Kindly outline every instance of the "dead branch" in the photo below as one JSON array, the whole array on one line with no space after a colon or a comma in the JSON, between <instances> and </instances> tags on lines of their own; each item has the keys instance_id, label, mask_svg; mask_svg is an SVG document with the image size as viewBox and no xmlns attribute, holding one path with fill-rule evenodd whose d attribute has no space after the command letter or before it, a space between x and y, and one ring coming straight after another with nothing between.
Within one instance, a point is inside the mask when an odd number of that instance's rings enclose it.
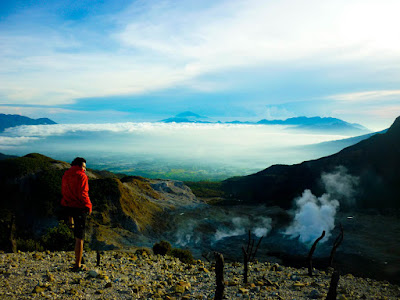
<instances>
[{"instance_id":1,"label":"dead branch","mask_svg":"<svg viewBox=\"0 0 400 300\"><path fill-rule=\"evenodd\" d=\"M333 262L336 251L336 250L340 245L342 243L344 234L343 229L343 227L341 223L340 226L340 233L336 239L333 245L330 255L330 262L329 264L331 268L333 266Z\"/></svg>"},{"instance_id":2,"label":"dead branch","mask_svg":"<svg viewBox=\"0 0 400 300\"><path fill-rule=\"evenodd\" d=\"M261 242L263 238L263 235L260 239L257 244L256 248L254 249L255 240L251 238L251 232L249 229L248 235L249 237L247 245L247 251L243 246L242 249L244 260L244 283L246 284L248 281L248 262L254 260L256 254L259 248Z\"/></svg>"},{"instance_id":3,"label":"dead branch","mask_svg":"<svg viewBox=\"0 0 400 300\"><path fill-rule=\"evenodd\" d=\"M311 248L307 258L308 262L308 275L311 276L312 276L312 257L318 243L325 235L325 231L323 231L321 236L316 240Z\"/></svg>"}]
</instances>

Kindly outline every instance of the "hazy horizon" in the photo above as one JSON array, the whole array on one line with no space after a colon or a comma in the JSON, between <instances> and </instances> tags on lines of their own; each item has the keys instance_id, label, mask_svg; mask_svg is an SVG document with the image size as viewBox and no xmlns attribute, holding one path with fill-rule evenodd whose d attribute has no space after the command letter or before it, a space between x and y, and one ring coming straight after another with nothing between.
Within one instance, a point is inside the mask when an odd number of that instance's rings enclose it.
<instances>
[{"instance_id":1,"label":"hazy horizon","mask_svg":"<svg viewBox=\"0 0 400 300\"><path fill-rule=\"evenodd\" d=\"M127 123L91 124L69 124L20 126L6 129L0 136L0 153L22 155L33 152L38 152L56 159L70 161L77 156L87 157L89 167L124 173L154 177L170 174L175 179L184 177L183 173L190 174L206 179L219 179L231 176L248 174L264 169L273 164L291 164L317 158L317 153L301 147L313 144L346 138L341 135L327 135L296 132L289 130L290 126L268 125L175 123Z\"/></svg>"}]
</instances>

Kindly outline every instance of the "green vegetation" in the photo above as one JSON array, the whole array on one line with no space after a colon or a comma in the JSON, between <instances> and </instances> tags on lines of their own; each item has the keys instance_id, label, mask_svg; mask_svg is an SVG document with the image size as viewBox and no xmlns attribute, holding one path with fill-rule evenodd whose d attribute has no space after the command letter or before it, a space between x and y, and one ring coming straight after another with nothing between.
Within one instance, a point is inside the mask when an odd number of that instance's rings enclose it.
<instances>
[{"instance_id":1,"label":"green vegetation","mask_svg":"<svg viewBox=\"0 0 400 300\"><path fill-rule=\"evenodd\" d=\"M18 238L17 241L17 249L24 252L31 252L36 251L41 252L45 250L45 249L41 242L36 240L30 239L26 239Z\"/></svg>"},{"instance_id":2,"label":"green vegetation","mask_svg":"<svg viewBox=\"0 0 400 300\"><path fill-rule=\"evenodd\" d=\"M63 163L53 159L37 153L32 153L23 157L13 158L0 161L0 177L14 177L18 178L44 169L49 169L51 164L58 163Z\"/></svg>"},{"instance_id":3,"label":"green vegetation","mask_svg":"<svg viewBox=\"0 0 400 300\"><path fill-rule=\"evenodd\" d=\"M163 240L158 243L153 244L153 253L156 255L167 255L167 254L180 260L184 263L189 264L193 264L194 260L193 256L190 250L184 249L172 248L171 244L168 242Z\"/></svg>"},{"instance_id":4,"label":"green vegetation","mask_svg":"<svg viewBox=\"0 0 400 300\"><path fill-rule=\"evenodd\" d=\"M195 182L191 181L184 182L192 191L195 195L197 197L203 198L207 198L224 197L225 193L222 188L222 182L202 181Z\"/></svg>"},{"instance_id":5,"label":"green vegetation","mask_svg":"<svg viewBox=\"0 0 400 300\"><path fill-rule=\"evenodd\" d=\"M139 248L135 251L135 255L142 256L149 256L151 255L151 251L147 248Z\"/></svg>"},{"instance_id":6,"label":"green vegetation","mask_svg":"<svg viewBox=\"0 0 400 300\"><path fill-rule=\"evenodd\" d=\"M175 248L171 250L170 255L179 259L184 263L189 264L193 264L194 260L193 256L190 250L184 249L179 249Z\"/></svg>"},{"instance_id":7,"label":"green vegetation","mask_svg":"<svg viewBox=\"0 0 400 300\"><path fill-rule=\"evenodd\" d=\"M158 243L155 243L153 246L153 252L155 255L160 254L158 255L163 255L163 256L167 254L171 251L172 247L170 243L166 241L163 240Z\"/></svg>"},{"instance_id":8,"label":"green vegetation","mask_svg":"<svg viewBox=\"0 0 400 300\"><path fill-rule=\"evenodd\" d=\"M42 237L42 242L45 249L53 251L69 251L73 250L75 245L75 241L72 230L63 222L60 222L58 226L53 228L48 229L47 233Z\"/></svg>"},{"instance_id":9,"label":"green vegetation","mask_svg":"<svg viewBox=\"0 0 400 300\"><path fill-rule=\"evenodd\" d=\"M17 250L28 252L35 251L42 251L46 250L55 251L72 251L75 246L75 239L72 230L62 221L55 227L47 229L46 233L40 237L36 239L31 238L27 238L26 233L21 236L18 236L16 239ZM9 245L5 244L10 242L6 239L0 244L0 249L5 250L9 249ZM90 250L88 242L84 242L84 247L85 251Z\"/></svg>"},{"instance_id":10,"label":"green vegetation","mask_svg":"<svg viewBox=\"0 0 400 300\"><path fill-rule=\"evenodd\" d=\"M186 181L198 181L202 180L213 181L218 181L223 180L231 176L229 173L222 172L218 173L212 173L208 170L194 169L193 170L187 169L179 169L171 168L161 169L159 170L149 169L147 165L146 168L138 168L129 170L125 169L119 170L117 171L127 174L133 174L141 176L148 178L159 179L168 179Z\"/></svg>"}]
</instances>

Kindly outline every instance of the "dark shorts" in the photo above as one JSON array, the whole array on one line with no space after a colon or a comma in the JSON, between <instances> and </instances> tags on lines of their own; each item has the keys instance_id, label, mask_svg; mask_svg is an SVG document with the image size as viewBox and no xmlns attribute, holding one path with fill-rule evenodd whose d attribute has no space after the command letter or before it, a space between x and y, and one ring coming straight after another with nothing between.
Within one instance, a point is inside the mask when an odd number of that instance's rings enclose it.
<instances>
[{"instance_id":1,"label":"dark shorts","mask_svg":"<svg viewBox=\"0 0 400 300\"><path fill-rule=\"evenodd\" d=\"M86 218L87 214L85 210L85 209L70 207L63 207L64 211L65 217L72 217L74 221L74 237L80 239L84 239L86 226Z\"/></svg>"}]
</instances>

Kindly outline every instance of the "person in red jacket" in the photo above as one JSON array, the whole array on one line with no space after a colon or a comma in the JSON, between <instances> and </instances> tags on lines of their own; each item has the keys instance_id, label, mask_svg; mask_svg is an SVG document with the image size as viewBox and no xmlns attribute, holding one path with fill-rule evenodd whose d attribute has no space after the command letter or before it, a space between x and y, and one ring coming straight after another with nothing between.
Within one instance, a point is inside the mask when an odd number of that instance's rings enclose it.
<instances>
[{"instance_id":1,"label":"person in red jacket","mask_svg":"<svg viewBox=\"0 0 400 300\"><path fill-rule=\"evenodd\" d=\"M92 212L92 204L89 197L89 191L88 178L85 172L86 170L86 159L79 157L75 158L71 164L71 168L65 172L62 178L62 196L61 204L70 220L70 224L73 224L75 241L75 264L72 271L80 271L84 269L83 265L81 264L82 260L84 238L86 223L86 216Z\"/></svg>"}]
</instances>

